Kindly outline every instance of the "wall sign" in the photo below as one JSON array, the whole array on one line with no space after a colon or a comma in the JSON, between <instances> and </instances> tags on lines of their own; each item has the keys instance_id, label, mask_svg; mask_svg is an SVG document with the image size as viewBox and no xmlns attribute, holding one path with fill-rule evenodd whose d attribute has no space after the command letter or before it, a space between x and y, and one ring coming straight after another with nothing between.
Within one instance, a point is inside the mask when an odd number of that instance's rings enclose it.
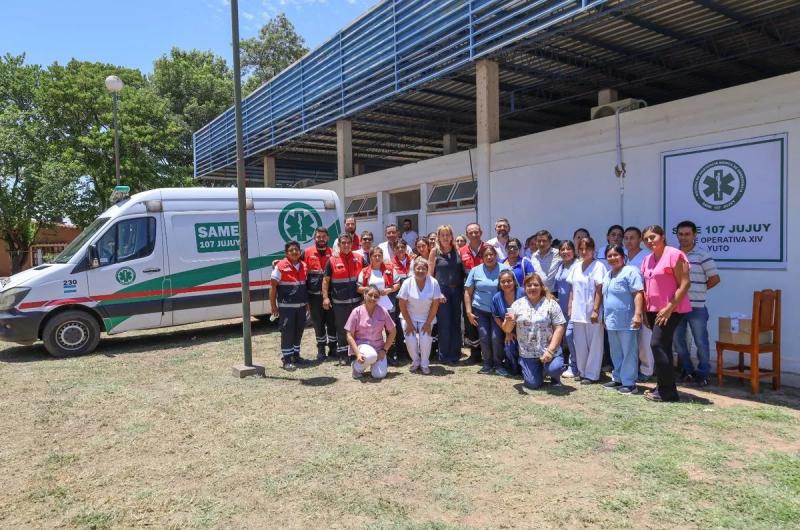
<instances>
[{"instance_id":1,"label":"wall sign","mask_svg":"<svg viewBox=\"0 0 800 530\"><path fill-rule=\"evenodd\" d=\"M787 134L781 134L714 145L673 151L662 153L664 228L671 234L670 241L676 244L674 236L676 224L684 220L692 220L698 227L698 244L710 253L722 268L750 268L779 269L786 267L786 189L787 167L786 152Z\"/></svg>"}]
</instances>

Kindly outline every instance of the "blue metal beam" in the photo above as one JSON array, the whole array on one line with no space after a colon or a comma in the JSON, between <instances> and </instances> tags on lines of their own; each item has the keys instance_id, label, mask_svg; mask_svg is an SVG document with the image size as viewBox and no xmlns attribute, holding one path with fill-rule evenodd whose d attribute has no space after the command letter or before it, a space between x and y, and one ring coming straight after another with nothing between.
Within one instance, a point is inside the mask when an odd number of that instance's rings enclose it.
<instances>
[{"instance_id":1,"label":"blue metal beam","mask_svg":"<svg viewBox=\"0 0 800 530\"><path fill-rule=\"evenodd\" d=\"M304 133L324 127L462 68L473 62L607 3L612 0L542 0L521 2L513 0L384 0L329 40L259 88L243 101L245 154L250 157L271 149ZM233 111L230 109L194 134L195 177L204 176L235 162Z\"/></svg>"}]
</instances>

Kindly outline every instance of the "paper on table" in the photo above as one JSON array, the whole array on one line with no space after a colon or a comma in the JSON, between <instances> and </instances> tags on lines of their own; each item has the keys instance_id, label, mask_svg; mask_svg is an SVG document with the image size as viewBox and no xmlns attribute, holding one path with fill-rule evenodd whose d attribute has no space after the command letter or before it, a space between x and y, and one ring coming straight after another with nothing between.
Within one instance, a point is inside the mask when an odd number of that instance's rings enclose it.
<instances>
[{"instance_id":1,"label":"paper on table","mask_svg":"<svg viewBox=\"0 0 800 530\"><path fill-rule=\"evenodd\" d=\"M732 333L739 333L739 319L747 318L747 315L741 313L735 312L729 313L730 323L730 329Z\"/></svg>"}]
</instances>

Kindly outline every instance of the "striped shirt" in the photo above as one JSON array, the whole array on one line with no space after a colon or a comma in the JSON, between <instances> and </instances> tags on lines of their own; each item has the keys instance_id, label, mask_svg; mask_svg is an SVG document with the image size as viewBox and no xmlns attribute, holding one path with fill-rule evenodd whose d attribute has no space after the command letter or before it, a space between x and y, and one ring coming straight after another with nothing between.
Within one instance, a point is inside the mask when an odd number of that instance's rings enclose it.
<instances>
[{"instance_id":1,"label":"striped shirt","mask_svg":"<svg viewBox=\"0 0 800 530\"><path fill-rule=\"evenodd\" d=\"M707 292L707 283L710 278L714 276L718 276L719 272L713 259L708 253L700 249L696 245L686 253L690 267L690 286L688 295L692 308L702 308L706 306Z\"/></svg>"}]
</instances>

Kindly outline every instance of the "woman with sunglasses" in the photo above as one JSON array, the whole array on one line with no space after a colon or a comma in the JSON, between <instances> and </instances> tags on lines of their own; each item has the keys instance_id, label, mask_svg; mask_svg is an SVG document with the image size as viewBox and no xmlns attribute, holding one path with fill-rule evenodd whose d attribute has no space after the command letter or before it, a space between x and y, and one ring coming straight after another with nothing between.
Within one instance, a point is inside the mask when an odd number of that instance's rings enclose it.
<instances>
[{"instance_id":1,"label":"woman with sunglasses","mask_svg":"<svg viewBox=\"0 0 800 530\"><path fill-rule=\"evenodd\" d=\"M510 238L506 248L508 254L507 258L503 261L514 273L518 285L522 285L525 277L529 274L535 272L533 263L527 258L521 255L522 247L520 240L516 238Z\"/></svg>"}]
</instances>

